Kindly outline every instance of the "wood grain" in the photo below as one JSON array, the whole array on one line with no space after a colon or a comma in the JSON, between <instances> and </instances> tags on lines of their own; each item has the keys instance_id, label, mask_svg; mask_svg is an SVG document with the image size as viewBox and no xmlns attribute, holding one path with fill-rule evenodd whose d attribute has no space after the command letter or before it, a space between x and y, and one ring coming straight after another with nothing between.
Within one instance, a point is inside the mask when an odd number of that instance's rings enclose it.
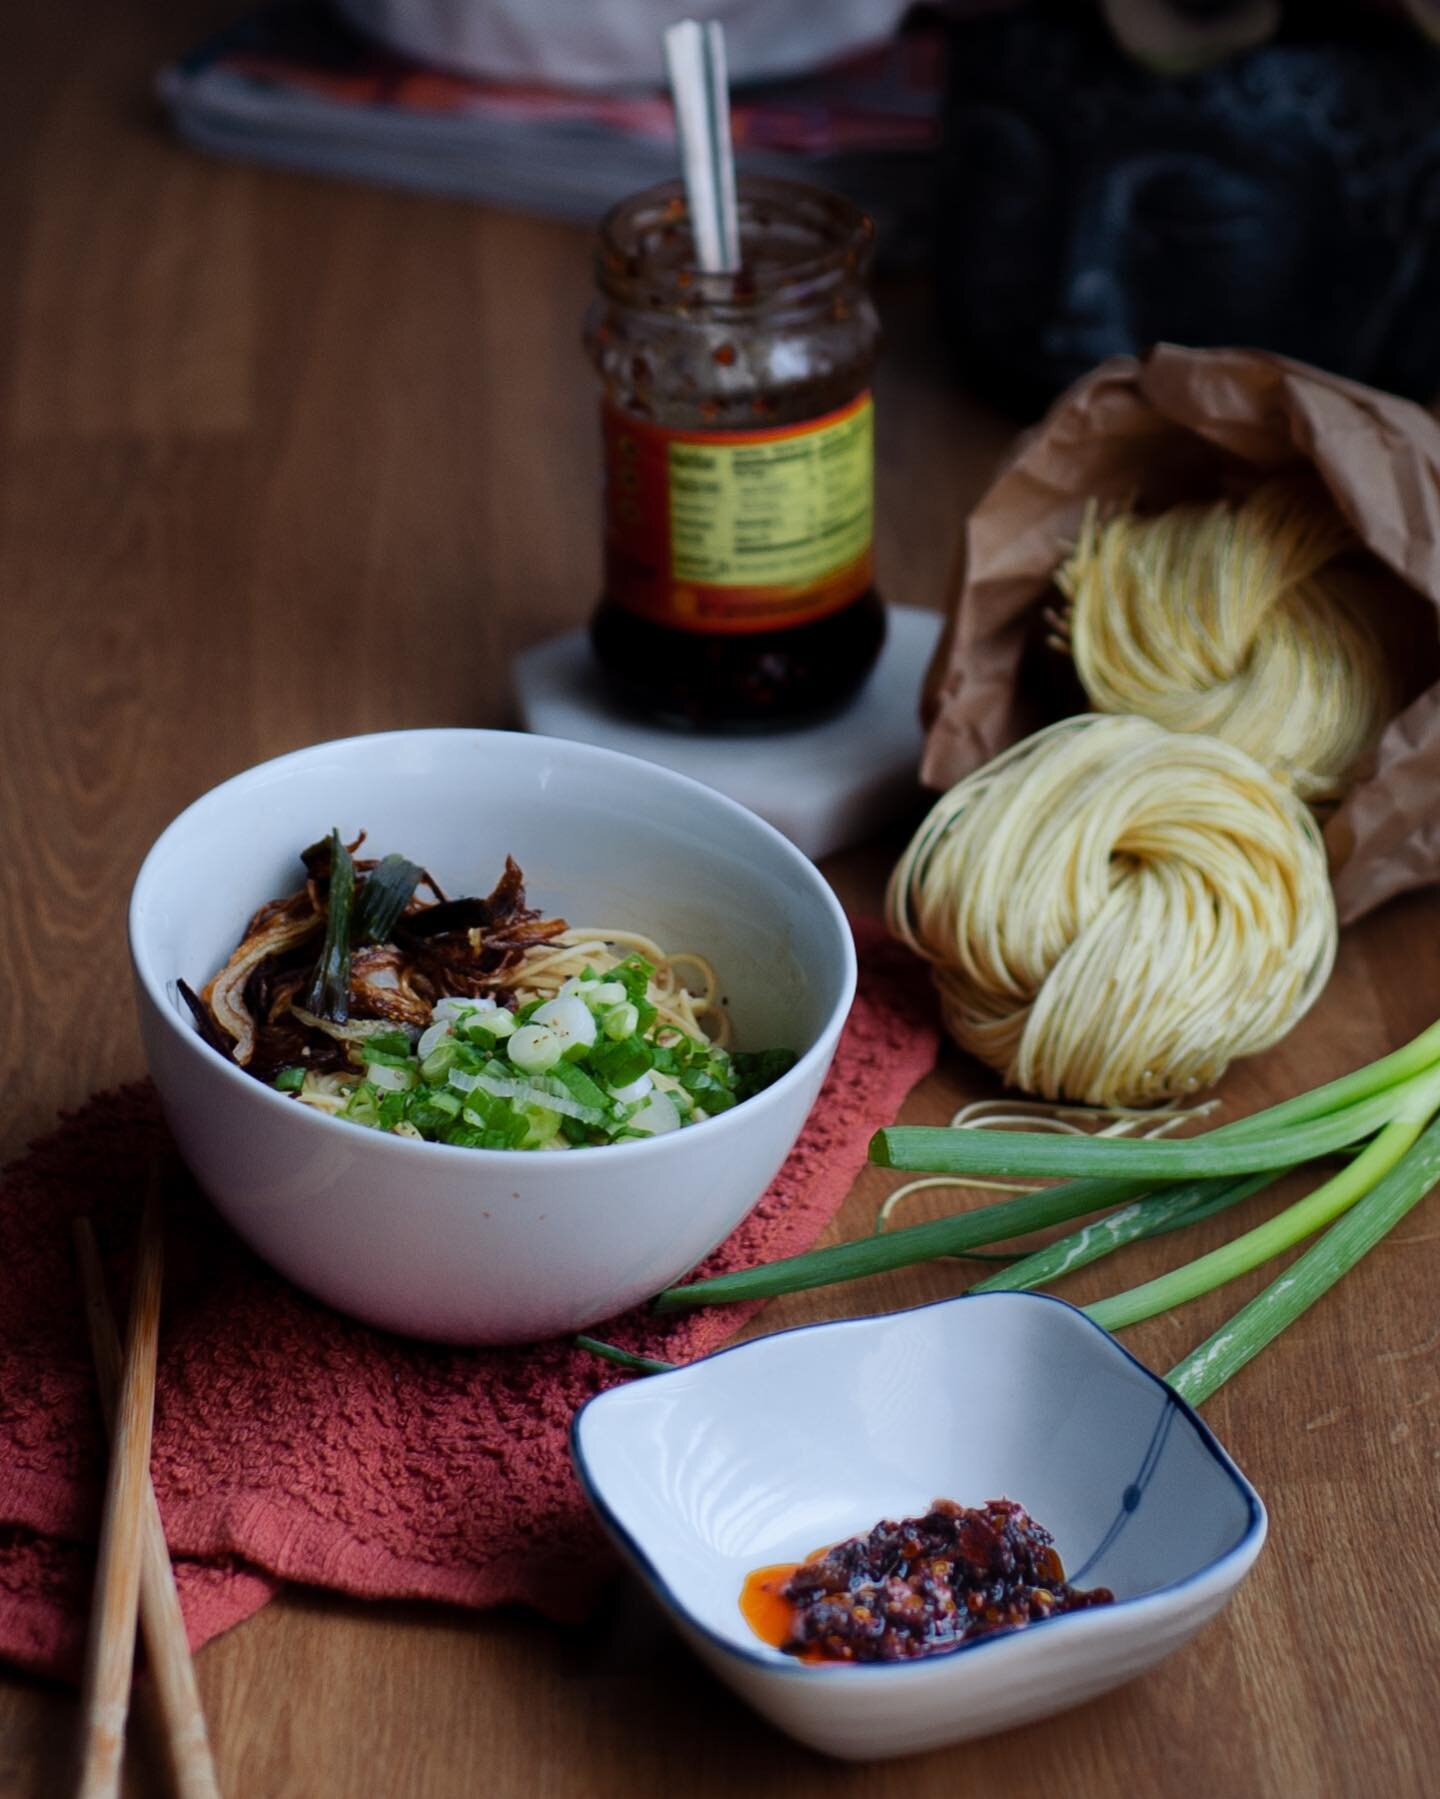
<instances>
[{"instance_id":1,"label":"wood grain","mask_svg":"<svg viewBox=\"0 0 1440 1799\"><path fill-rule=\"evenodd\" d=\"M233 0L153 0L143 9L57 0L8 20L0 102L0 832L0 1156L7 1157L89 1092L142 1071L124 951L124 897L143 850L170 816L207 786L261 758L330 734L399 726L506 722L506 664L519 648L586 617L598 573L598 460L591 391L577 339L590 274L584 233L468 207L220 166L169 143L142 104L154 67L238 9ZM1208 1417L1270 1504L1272 1541L1234 1606L1183 1653L1128 1689L1039 1728L896 1766L830 1767L775 1735L706 1676L627 1584L592 1629L564 1634L517 1613L477 1616L292 1593L198 1656L198 1676L225 1791L284 1799L496 1793L567 1799L821 1793L847 1799L989 1795L1417 1795L1434 1790L1440 1498L1440 1213L1433 1199L1206 1408ZM882 294L888 347L878 393L879 570L891 599L940 605L961 522L1010 437L1003 423L953 389L930 324L930 295L919 286ZM1331 990L1295 1036L1226 1080L1228 1117L1380 1054L1440 1011L1440 899L1420 895L1347 932ZM74 1694L0 1675L0 1795L49 1799L67 1780L77 1720ZM942 1264L775 1302L758 1328L919 1302L964 1288L966 1265ZM1081 1272L1064 1290L1081 1301L1148 1277L1237 1227L1234 1215ZM1169 1367L1274 1270L1126 1334L1152 1366ZM907 1121L938 1121L987 1083L956 1055L910 1098ZM891 839L829 865L844 898L872 909L907 820ZM866 1231L895 1176L865 1171L832 1234ZM161 1755L132 1727L127 1793L164 1793Z\"/></svg>"}]
</instances>

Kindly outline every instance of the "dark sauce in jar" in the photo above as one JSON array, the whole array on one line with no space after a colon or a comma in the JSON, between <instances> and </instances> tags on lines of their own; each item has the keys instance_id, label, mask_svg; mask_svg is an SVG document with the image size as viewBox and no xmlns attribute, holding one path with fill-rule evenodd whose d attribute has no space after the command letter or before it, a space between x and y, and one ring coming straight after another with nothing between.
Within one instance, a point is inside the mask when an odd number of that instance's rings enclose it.
<instances>
[{"instance_id":1,"label":"dark sauce in jar","mask_svg":"<svg viewBox=\"0 0 1440 1799\"><path fill-rule=\"evenodd\" d=\"M799 183L742 177L738 189L743 267L731 275L697 271L682 188L671 182L617 205L601 227L596 259L598 295L586 323L586 344L602 381L606 464L606 574L591 640L612 690L630 708L671 723L707 729L775 729L823 715L848 701L869 674L883 643L886 620L872 579L873 433L869 384L879 330L866 286L874 229L866 215L838 196Z\"/></svg>"}]
</instances>

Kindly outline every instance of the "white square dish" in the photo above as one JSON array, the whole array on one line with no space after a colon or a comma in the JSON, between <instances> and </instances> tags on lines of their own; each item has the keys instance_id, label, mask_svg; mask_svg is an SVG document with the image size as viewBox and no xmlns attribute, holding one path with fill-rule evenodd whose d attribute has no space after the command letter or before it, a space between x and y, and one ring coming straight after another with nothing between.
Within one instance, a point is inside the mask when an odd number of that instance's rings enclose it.
<instances>
[{"instance_id":1,"label":"white square dish","mask_svg":"<svg viewBox=\"0 0 1440 1799\"><path fill-rule=\"evenodd\" d=\"M599 1395L577 1415L571 1441L580 1480L601 1521L702 1659L779 1728L831 1755L864 1760L917 1752L1040 1719L1123 1683L1177 1649L1224 1605L1261 1550L1267 1519L1258 1495L1192 1409L1079 1310L1046 1295L997 1293L957 1298L906 1312L783 1331ZM997 1497L1016 1500L1052 1533L1072 1583L1112 1588L1117 1600L916 1661L807 1665L756 1639L738 1608L743 1578L756 1567L796 1559L890 1518L919 1515L939 1496L972 1506Z\"/></svg>"}]
</instances>

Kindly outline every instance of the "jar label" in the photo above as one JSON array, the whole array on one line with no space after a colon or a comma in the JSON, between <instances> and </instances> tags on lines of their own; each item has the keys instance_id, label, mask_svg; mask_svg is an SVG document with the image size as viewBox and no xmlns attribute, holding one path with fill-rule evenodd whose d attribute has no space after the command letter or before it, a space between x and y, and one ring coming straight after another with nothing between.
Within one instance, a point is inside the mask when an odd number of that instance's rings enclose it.
<instances>
[{"instance_id":1,"label":"jar label","mask_svg":"<svg viewBox=\"0 0 1440 1799\"><path fill-rule=\"evenodd\" d=\"M813 621L852 603L871 586L873 517L873 406L867 391L843 408L799 424L749 431L669 430L608 405L604 412L606 479L606 598L659 623L703 633L738 633L785 628Z\"/></svg>"}]
</instances>

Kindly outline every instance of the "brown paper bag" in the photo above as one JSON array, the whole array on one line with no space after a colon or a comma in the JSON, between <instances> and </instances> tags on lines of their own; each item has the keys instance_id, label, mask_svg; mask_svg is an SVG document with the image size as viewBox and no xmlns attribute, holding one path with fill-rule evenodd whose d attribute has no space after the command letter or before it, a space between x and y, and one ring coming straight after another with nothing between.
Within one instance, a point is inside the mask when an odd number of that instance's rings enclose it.
<instances>
[{"instance_id":1,"label":"brown paper bag","mask_svg":"<svg viewBox=\"0 0 1440 1799\"><path fill-rule=\"evenodd\" d=\"M923 707L928 732L921 772L927 786L943 789L1049 719L1085 707L1077 682L1043 646L1043 611L1055 595L1051 576L1076 538L1087 499L1154 510L1184 499L1208 498L1247 480L1311 465L1364 544L1401 579L1383 608L1396 616L1376 621L1403 675L1405 700L1381 738L1373 762L1325 826L1340 919L1347 923L1399 892L1440 879L1440 423L1408 401L1271 354L1239 350L1191 350L1162 344L1142 359L1113 357L1072 388L1021 444L969 518L950 618L927 677Z\"/></svg>"}]
</instances>

